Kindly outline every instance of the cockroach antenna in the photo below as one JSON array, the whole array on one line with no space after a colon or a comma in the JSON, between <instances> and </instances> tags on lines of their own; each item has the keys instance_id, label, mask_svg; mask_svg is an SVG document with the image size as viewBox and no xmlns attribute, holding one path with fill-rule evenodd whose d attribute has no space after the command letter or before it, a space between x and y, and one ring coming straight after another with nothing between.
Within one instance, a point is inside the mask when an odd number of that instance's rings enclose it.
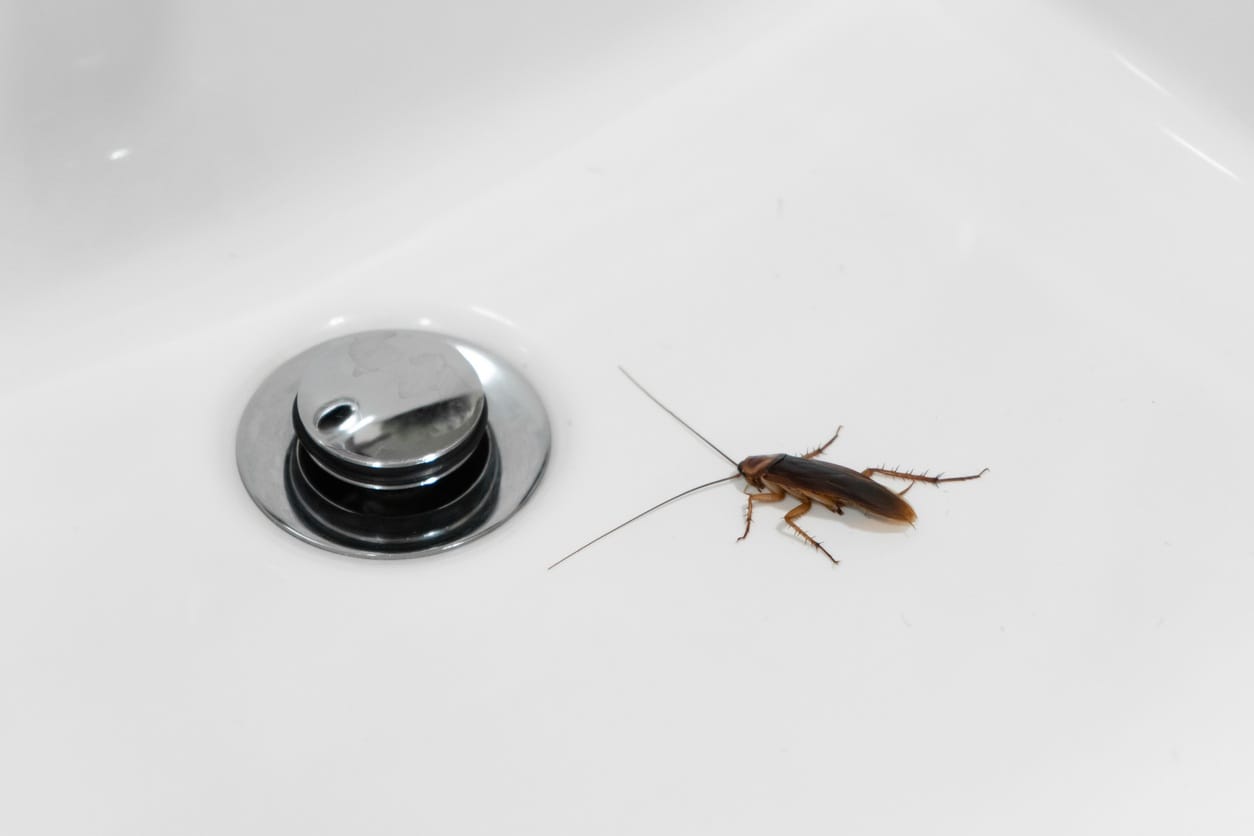
<instances>
[{"instance_id":1,"label":"cockroach antenna","mask_svg":"<svg viewBox=\"0 0 1254 836\"><path fill-rule=\"evenodd\" d=\"M690 488L656 504L602 534L568 554L547 568L553 568L604 538L646 515L690 494L708 487L738 478L740 474L738 463L710 441L649 392L646 388L632 377L623 367L619 366L619 371L634 385L658 406L731 464L738 468L736 473Z\"/></svg>"},{"instance_id":2,"label":"cockroach antenna","mask_svg":"<svg viewBox=\"0 0 1254 836\"><path fill-rule=\"evenodd\" d=\"M576 549L547 568L552 569L585 549L631 523L652 512L670 503L702 489L727 481L738 478L740 474L737 473L690 488L663 501L651 507L614 527Z\"/></svg>"},{"instance_id":3,"label":"cockroach antenna","mask_svg":"<svg viewBox=\"0 0 1254 836\"><path fill-rule=\"evenodd\" d=\"M651 400L682 425L695 435L702 441L726 460L739 469L739 464L686 422L654 396L629 374L621 365L618 370L633 384Z\"/></svg>"}]
</instances>

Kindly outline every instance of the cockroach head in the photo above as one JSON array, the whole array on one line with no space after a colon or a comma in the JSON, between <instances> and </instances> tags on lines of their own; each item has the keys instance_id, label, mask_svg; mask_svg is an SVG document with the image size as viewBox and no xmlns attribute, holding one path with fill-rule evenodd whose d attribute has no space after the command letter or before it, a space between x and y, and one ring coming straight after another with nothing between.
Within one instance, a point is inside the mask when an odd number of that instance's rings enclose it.
<instances>
[{"instance_id":1,"label":"cockroach head","mask_svg":"<svg viewBox=\"0 0 1254 836\"><path fill-rule=\"evenodd\" d=\"M776 460L779 456L759 455L745 458L736 466L740 474L749 484L759 488L763 488L762 478L772 463Z\"/></svg>"}]
</instances>

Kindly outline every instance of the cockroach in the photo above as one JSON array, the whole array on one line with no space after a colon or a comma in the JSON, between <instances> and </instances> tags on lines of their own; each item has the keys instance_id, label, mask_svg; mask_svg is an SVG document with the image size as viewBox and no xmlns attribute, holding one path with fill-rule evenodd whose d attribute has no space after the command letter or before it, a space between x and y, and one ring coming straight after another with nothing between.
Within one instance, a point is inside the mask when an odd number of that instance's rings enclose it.
<instances>
[{"instance_id":1,"label":"cockroach","mask_svg":"<svg viewBox=\"0 0 1254 836\"><path fill-rule=\"evenodd\" d=\"M846 507L857 508L866 514L913 526L917 514L903 496L918 482L934 484L975 480L988 473L988 467L974 475L948 477L886 468L869 468L859 471L834 463L817 460L839 436L842 426L822 445L801 456L785 454L754 455L737 462L702 435L654 396L620 366L620 371L651 400L736 468L736 473L690 488L645 510L586 543L551 565L550 570L604 538L657 509L704 488L738 478L744 478L747 501L745 529L737 541L746 539L751 528L755 503L773 503L791 497L799 502L784 515L784 521L807 543L822 553L834 564L839 563L825 547L795 522L810 511L814 502L842 516ZM896 478L910 482L902 491L894 491L872 479L874 475Z\"/></svg>"}]
</instances>

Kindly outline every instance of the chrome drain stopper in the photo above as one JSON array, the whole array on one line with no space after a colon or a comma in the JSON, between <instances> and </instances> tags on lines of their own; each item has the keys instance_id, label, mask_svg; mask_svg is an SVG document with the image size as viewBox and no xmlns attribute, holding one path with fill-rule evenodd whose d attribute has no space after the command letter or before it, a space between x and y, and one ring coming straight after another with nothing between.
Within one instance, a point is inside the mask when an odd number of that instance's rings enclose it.
<instances>
[{"instance_id":1,"label":"chrome drain stopper","mask_svg":"<svg viewBox=\"0 0 1254 836\"><path fill-rule=\"evenodd\" d=\"M279 525L299 538L327 549L356 556L397 558L451 548L500 526L526 500L540 478L551 442L548 420L536 392L515 370L478 347L449 337L421 331L369 331L329 340L294 357L269 376L250 400L238 429L236 451L240 475L252 499Z\"/></svg>"}]
</instances>

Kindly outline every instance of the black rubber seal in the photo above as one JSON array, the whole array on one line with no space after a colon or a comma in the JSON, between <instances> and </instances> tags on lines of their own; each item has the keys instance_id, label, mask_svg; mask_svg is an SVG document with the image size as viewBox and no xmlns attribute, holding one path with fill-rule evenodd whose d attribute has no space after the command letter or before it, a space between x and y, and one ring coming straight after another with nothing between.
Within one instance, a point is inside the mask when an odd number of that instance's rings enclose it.
<instances>
[{"instance_id":1,"label":"black rubber seal","mask_svg":"<svg viewBox=\"0 0 1254 836\"><path fill-rule=\"evenodd\" d=\"M285 462L285 483L290 502L312 528L342 545L385 552L402 552L449 542L476 530L488 517L495 506L500 474L500 462L491 428L486 428L474 450L461 466L426 485L376 491L338 479L317 462L298 436L290 445Z\"/></svg>"}]
</instances>

